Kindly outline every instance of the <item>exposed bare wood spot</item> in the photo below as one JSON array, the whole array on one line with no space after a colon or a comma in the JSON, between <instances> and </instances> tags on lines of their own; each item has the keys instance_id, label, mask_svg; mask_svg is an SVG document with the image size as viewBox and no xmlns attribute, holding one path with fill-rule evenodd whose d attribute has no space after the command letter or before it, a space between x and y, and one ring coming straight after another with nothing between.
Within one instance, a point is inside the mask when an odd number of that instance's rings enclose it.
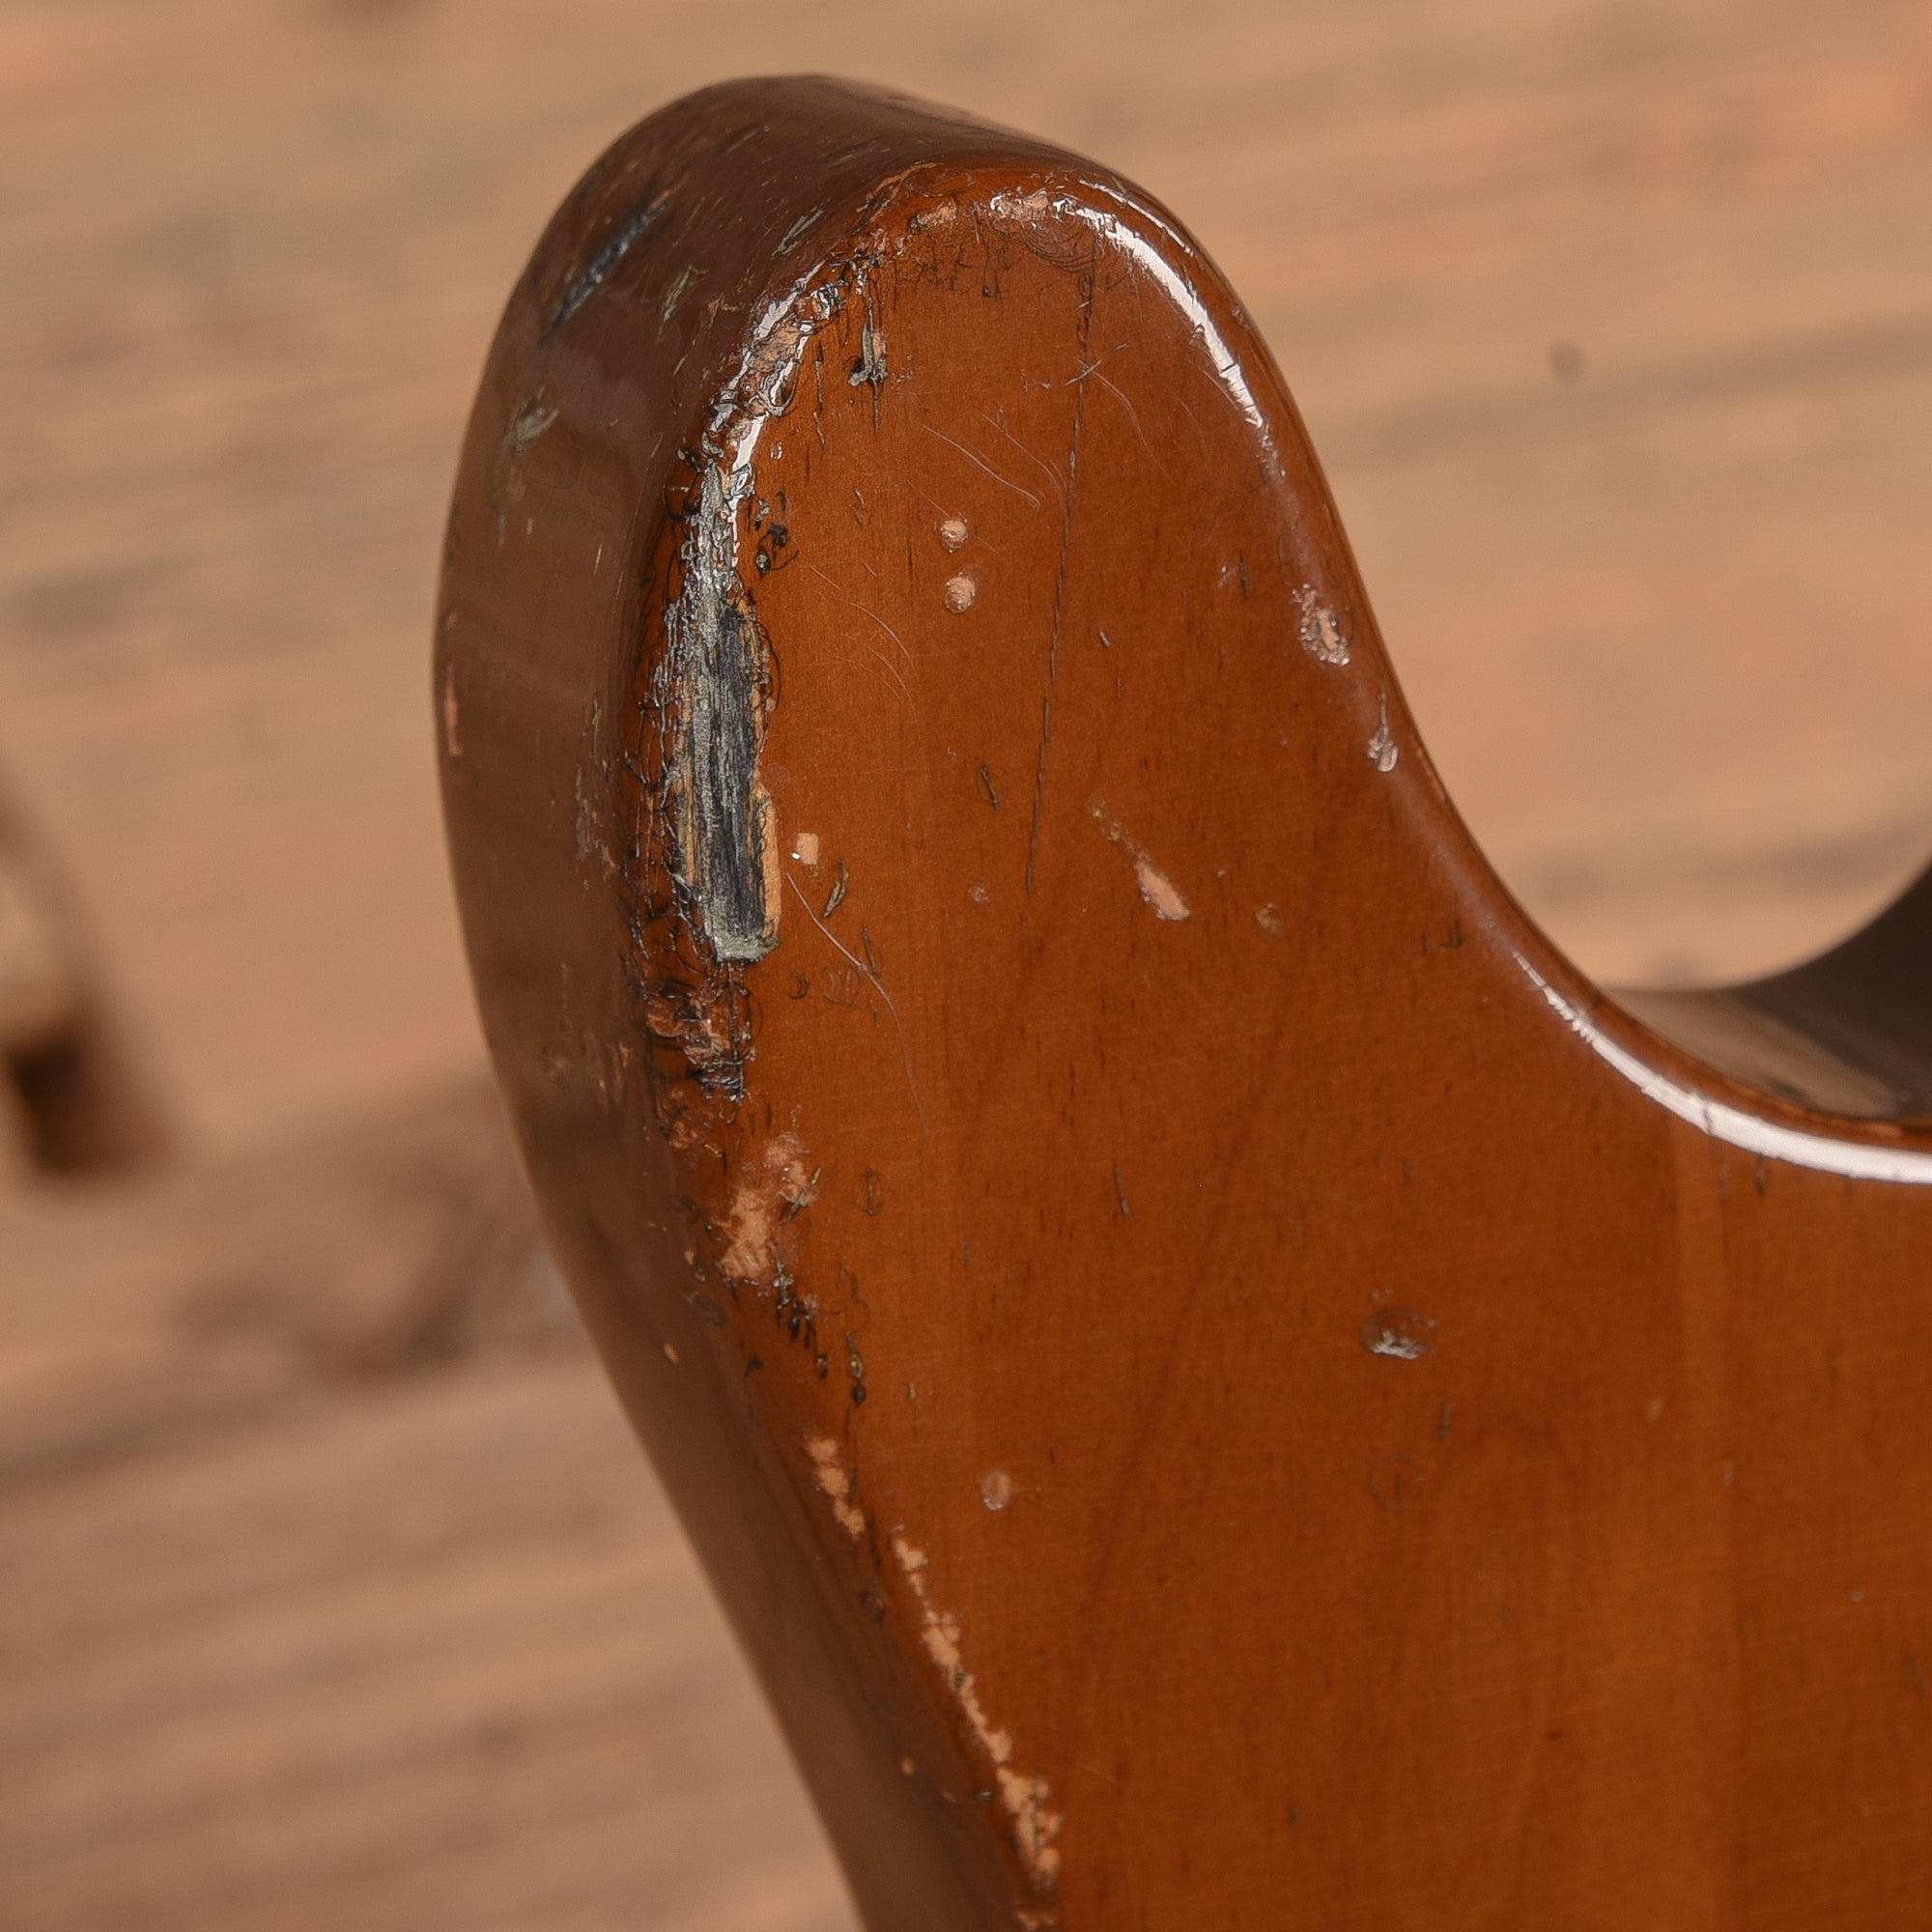
<instances>
[{"instance_id":1,"label":"exposed bare wood spot","mask_svg":"<svg viewBox=\"0 0 1932 1932\"><path fill-rule=\"evenodd\" d=\"M981 1702L974 1673L967 1668L962 1645L963 1633L957 1617L931 1605L926 1584L927 1556L901 1535L895 1534L891 1546L922 1610L921 1643L953 1695L975 1745L992 1761L998 1791L1012 1822L1013 1841L1032 1879L1043 1889L1055 1884L1062 1857L1054 1843L1063 1824L1059 1815L1046 1808L1051 1792L1046 1780L1012 1769L1013 1740L1009 1732L993 1726Z\"/></svg>"},{"instance_id":2,"label":"exposed bare wood spot","mask_svg":"<svg viewBox=\"0 0 1932 1932\"><path fill-rule=\"evenodd\" d=\"M1300 613L1298 632L1303 648L1317 661L1333 666L1347 666L1350 661L1350 643L1334 611L1321 601L1318 591L1312 586L1304 586L1294 594Z\"/></svg>"},{"instance_id":3,"label":"exposed bare wood spot","mask_svg":"<svg viewBox=\"0 0 1932 1932\"><path fill-rule=\"evenodd\" d=\"M820 840L816 833L801 832L794 838L791 856L797 862L809 867L815 867L819 864L820 850Z\"/></svg>"},{"instance_id":4,"label":"exposed bare wood spot","mask_svg":"<svg viewBox=\"0 0 1932 1932\"><path fill-rule=\"evenodd\" d=\"M1037 1883L1051 1884L1059 1871L1060 1854L1052 1842L1062 1825L1059 1815L1045 1808L1052 1790L1045 1779L998 1766L995 1776L1004 1802L1014 1822L1014 1837L1024 1862Z\"/></svg>"},{"instance_id":5,"label":"exposed bare wood spot","mask_svg":"<svg viewBox=\"0 0 1932 1932\"><path fill-rule=\"evenodd\" d=\"M866 1533L865 1511L852 1499L853 1476L843 1463L838 1442L828 1437L816 1437L807 1443L817 1486L829 1500L835 1520L853 1541L860 1541Z\"/></svg>"},{"instance_id":6,"label":"exposed bare wood spot","mask_svg":"<svg viewBox=\"0 0 1932 1932\"><path fill-rule=\"evenodd\" d=\"M1190 908L1174 883L1153 862L1144 847L1122 826L1100 800L1090 801L1089 813L1105 837L1126 853L1132 862L1142 897L1162 921L1182 922L1190 917Z\"/></svg>"},{"instance_id":7,"label":"exposed bare wood spot","mask_svg":"<svg viewBox=\"0 0 1932 1932\"><path fill-rule=\"evenodd\" d=\"M797 1136L781 1132L766 1143L757 1161L744 1163L739 1170L725 1227L727 1244L719 1264L724 1275L735 1280L768 1284L776 1276L779 1261L775 1240L780 1226L817 1199L817 1178Z\"/></svg>"}]
</instances>

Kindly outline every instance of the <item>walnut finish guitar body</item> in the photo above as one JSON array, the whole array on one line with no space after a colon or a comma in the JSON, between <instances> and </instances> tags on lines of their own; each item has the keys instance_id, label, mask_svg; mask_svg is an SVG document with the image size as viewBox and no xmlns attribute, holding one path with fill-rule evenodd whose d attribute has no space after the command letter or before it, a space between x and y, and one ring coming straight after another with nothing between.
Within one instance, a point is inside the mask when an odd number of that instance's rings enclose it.
<instances>
[{"instance_id":1,"label":"walnut finish guitar body","mask_svg":"<svg viewBox=\"0 0 1932 1932\"><path fill-rule=\"evenodd\" d=\"M558 213L508 305L469 428L449 529L435 676L450 843L486 1027L558 1258L786 1729L873 1932L1176 1928L1919 1929L1932 1920L1932 1149L1920 898L1804 974L1719 995L1615 1002L1582 980L1519 911L1469 840L1415 735L1314 457L1268 355L1208 262L1147 195L1064 152L895 99L802 79L718 88L655 114L605 155Z\"/></svg>"}]
</instances>

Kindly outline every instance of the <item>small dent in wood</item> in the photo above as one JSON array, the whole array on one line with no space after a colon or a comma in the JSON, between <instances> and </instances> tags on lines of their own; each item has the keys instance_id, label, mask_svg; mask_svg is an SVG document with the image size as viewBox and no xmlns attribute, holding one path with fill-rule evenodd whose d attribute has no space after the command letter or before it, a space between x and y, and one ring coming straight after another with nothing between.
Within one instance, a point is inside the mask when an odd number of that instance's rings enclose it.
<instances>
[{"instance_id":1,"label":"small dent in wood","mask_svg":"<svg viewBox=\"0 0 1932 1932\"><path fill-rule=\"evenodd\" d=\"M1432 1352L1437 1324L1433 1318L1406 1308L1376 1309L1363 1322L1359 1331L1362 1347L1375 1356L1407 1362L1418 1360Z\"/></svg>"}]
</instances>

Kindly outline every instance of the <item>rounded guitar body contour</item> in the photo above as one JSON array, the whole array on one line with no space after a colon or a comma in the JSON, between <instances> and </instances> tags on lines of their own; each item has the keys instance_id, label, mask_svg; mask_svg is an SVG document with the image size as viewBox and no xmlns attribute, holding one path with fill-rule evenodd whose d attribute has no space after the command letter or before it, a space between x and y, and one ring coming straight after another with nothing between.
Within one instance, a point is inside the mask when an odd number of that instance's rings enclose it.
<instances>
[{"instance_id":1,"label":"rounded guitar body contour","mask_svg":"<svg viewBox=\"0 0 1932 1932\"><path fill-rule=\"evenodd\" d=\"M1636 1016L1585 983L1511 903L1444 799L1396 686L1324 486L1278 374L1217 273L1155 203L1105 171L1017 135L823 80L716 88L653 115L599 160L552 223L500 325L461 461L441 590L436 685L448 834L486 1030L558 1259L797 1752L872 1932L981 1929L1921 1928L1932 1906L1932 1139L1913 1122L1923 908L1907 899L1878 955Z\"/></svg>"}]
</instances>

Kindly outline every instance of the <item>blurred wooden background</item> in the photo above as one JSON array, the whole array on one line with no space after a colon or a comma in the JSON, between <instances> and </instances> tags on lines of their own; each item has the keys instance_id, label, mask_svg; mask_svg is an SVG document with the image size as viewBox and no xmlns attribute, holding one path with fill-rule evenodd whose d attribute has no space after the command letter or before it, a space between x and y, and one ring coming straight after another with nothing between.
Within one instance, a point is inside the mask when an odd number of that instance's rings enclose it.
<instances>
[{"instance_id":1,"label":"blurred wooden background","mask_svg":"<svg viewBox=\"0 0 1932 1932\"><path fill-rule=\"evenodd\" d=\"M802 4L764 14L613 0L0 0L0 773L65 862L95 961L174 1136L172 1156L121 1180L47 1178L15 1149L0 1191L0 1921L14 1932L655 1928L834 1932L850 1918L777 1744L542 1260L486 1084L440 854L425 683L433 564L457 436L495 314L548 211L609 136L684 89L741 71L815 69L875 78L1055 137L1134 175L1203 236L1271 340L1327 464L1406 686L1451 787L1513 886L1583 965L1612 980L1718 978L1777 965L1854 923L1915 871L1932 838L1932 14L1920 1L1225 0Z\"/></svg>"}]
</instances>

